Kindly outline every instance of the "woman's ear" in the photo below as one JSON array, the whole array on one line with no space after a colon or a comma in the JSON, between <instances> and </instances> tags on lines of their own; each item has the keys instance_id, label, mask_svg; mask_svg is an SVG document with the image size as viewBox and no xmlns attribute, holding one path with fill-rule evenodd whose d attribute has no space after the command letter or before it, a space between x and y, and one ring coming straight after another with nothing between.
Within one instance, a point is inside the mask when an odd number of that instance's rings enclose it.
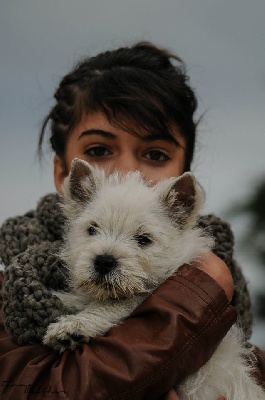
<instances>
[{"instance_id":1,"label":"woman's ear","mask_svg":"<svg viewBox=\"0 0 265 400\"><path fill-rule=\"evenodd\" d=\"M66 170L65 163L62 158L57 155L55 155L54 158L54 181L57 192L62 195L63 194L62 189L62 184L64 180L68 174Z\"/></svg>"}]
</instances>

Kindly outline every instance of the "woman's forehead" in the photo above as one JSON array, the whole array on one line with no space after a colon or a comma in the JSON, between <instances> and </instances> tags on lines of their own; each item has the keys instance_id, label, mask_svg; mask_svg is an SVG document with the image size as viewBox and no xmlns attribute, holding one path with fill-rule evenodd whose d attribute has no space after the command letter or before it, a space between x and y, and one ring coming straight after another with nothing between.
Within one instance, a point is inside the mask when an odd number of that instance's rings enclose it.
<instances>
[{"instance_id":1,"label":"woman's forehead","mask_svg":"<svg viewBox=\"0 0 265 400\"><path fill-rule=\"evenodd\" d=\"M167 123L163 130L162 128L154 125L150 126L132 118L129 118L121 113L110 118L109 116L100 111L96 111L84 114L79 124L73 129L76 131L82 136L89 136L93 134L96 134L106 138L115 138L115 135L126 133L135 137L144 142L150 143L156 141L165 141L174 144L178 147L185 147L185 140L177 124L173 123Z\"/></svg>"}]
</instances>

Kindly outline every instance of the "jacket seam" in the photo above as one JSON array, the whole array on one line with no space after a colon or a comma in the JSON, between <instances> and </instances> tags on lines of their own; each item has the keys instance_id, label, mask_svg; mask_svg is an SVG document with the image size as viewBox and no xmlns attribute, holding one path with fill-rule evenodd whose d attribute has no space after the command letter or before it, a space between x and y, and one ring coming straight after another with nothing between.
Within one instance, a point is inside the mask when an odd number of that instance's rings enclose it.
<instances>
[{"instance_id":1,"label":"jacket seam","mask_svg":"<svg viewBox=\"0 0 265 400\"><path fill-rule=\"evenodd\" d=\"M210 299L214 306L214 307L213 311L211 307L211 309L214 313L214 310L219 311L220 307L220 306L218 307L217 308L215 300L203 289L199 286L196 285L185 277L180 274L179 275L179 276L193 286L194 286L205 295ZM196 294L198 295L198 297L206 303L207 303L196 291L186 284L185 286L189 288L191 290ZM222 302L221 307L222 307L224 303L230 304L227 298L224 298ZM170 279L172 279L171 277ZM219 284L218 286L220 286Z\"/></svg>"},{"instance_id":2,"label":"jacket seam","mask_svg":"<svg viewBox=\"0 0 265 400\"><path fill-rule=\"evenodd\" d=\"M164 373L172 364L177 358L181 359L184 355L201 336L210 329L213 324L214 323L219 320L222 314L228 305L226 301L220 305L218 309L222 309L219 316L213 315L203 326L198 332L192 335L192 336L183 348L179 351L167 362L165 366L163 366L150 377L146 378L143 382L133 389L127 390L114 396L110 397L110 400L114 400L117 399L121 400L128 399L133 395L137 393L143 389L146 385L154 381L156 377ZM129 391L129 397L127 395ZM224 307L224 303L226 303L225 305Z\"/></svg>"},{"instance_id":3,"label":"jacket seam","mask_svg":"<svg viewBox=\"0 0 265 400\"><path fill-rule=\"evenodd\" d=\"M230 304L227 298L223 299L221 304L217 307L217 306L213 298L206 292L198 286L194 285L194 286L207 296L211 301L212 303L211 305L210 303L209 306L210 310L214 315L219 312L219 310L223 308L225 306L223 305L228 305ZM194 288L184 282L182 282L182 285L191 291L206 304L207 304L207 302L198 292L194 290ZM182 278L185 280L190 283L192 283L190 281L185 278ZM215 306L213 307L212 308L212 304ZM163 300L167 301L168 300L163 299ZM162 298L162 296L159 297Z\"/></svg>"}]
</instances>

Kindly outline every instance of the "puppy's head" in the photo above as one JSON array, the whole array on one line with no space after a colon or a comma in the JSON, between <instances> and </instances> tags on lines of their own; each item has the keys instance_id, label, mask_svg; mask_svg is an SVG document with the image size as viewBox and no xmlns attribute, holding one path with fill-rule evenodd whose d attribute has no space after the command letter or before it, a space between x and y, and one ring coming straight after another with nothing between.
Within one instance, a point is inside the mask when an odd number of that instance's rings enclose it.
<instances>
[{"instance_id":1,"label":"puppy's head","mask_svg":"<svg viewBox=\"0 0 265 400\"><path fill-rule=\"evenodd\" d=\"M91 294L98 299L130 297L135 294L145 292L171 274L170 268L177 269L179 263L185 262L183 240L185 233L191 231L196 220L200 203L200 198L194 178L189 172L178 178L170 178L153 187L142 179L141 174L135 171L122 176L118 172L108 176L101 170L92 167L83 161L77 159L73 161L70 175L65 179L63 187L65 199L63 208L69 222L66 231L66 239L62 257L72 270L73 281L76 288Z\"/></svg>"}]
</instances>

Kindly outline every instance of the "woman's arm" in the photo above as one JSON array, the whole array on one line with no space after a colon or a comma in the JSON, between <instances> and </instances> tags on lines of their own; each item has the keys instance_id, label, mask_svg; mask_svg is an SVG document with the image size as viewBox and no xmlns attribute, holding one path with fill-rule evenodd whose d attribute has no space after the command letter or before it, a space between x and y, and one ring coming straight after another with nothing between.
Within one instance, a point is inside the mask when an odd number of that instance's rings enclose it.
<instances>
[{"instance_id":1,"label":"woman's arm","mask_svg":"<svg viewBox=\"0 0 265 400\"><path fill-rule=\"evenodd\" d=\"M93 339L89 345L84 344L72 352L66 351L61 355L42 345L18 346L6 335L2 320L0 326L0 392L2 400L21 399L41 399L48 395L53 399L61 398L72 399L153 399L157 398L204 364L211 356L219 343L236 319L236 312L230 304L224 291L210 276L199 269L188 265L183 265L175 276L170 278L140 305L124 324L112 328L106 336Z\"/></svg>"},{"instance_id":2,"label":"woman's arm","mask_svg":"<svg viewBox=\"0 0 265 400\"><path fill-rule=\"evenodd\" d=\"M231 272L223 260L222 260L213 253L209 252L204 258L203 261L197 263L196 266L200 269L205 272L213 278L224 290L229 301L231 301L233 296L234 290L234 285L233 278Z\"/></svg>"}]
</instances>

